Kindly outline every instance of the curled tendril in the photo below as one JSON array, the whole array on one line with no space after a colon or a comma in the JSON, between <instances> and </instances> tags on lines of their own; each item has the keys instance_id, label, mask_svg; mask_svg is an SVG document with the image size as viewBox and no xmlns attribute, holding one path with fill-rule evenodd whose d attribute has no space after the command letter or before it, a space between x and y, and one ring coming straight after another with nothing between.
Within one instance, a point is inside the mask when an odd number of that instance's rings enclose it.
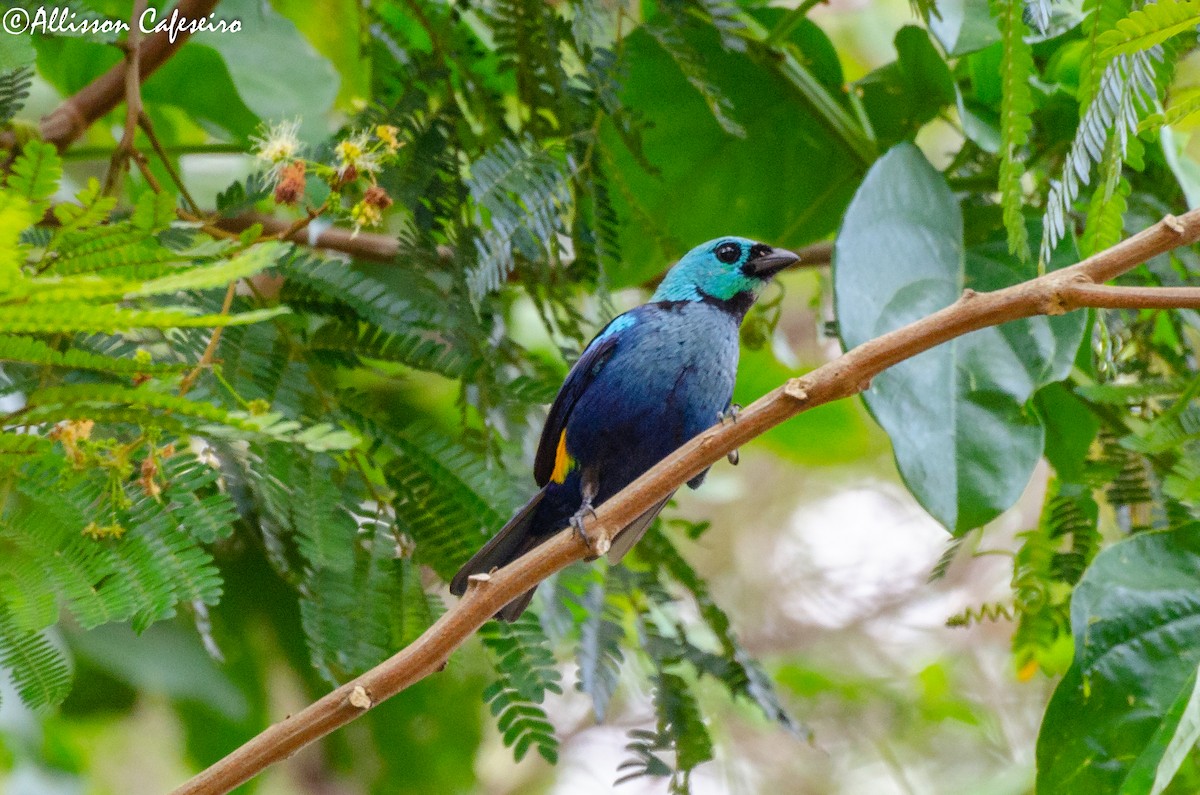
<instances>
[{"instance_id":1,"label":"curled tendril","mask_svg":"<svg viewBox=\"0 0 1200 795\"><path fill-rule=\"evenodd\" d=\"M966 627L986 621L1013 620L1013 607L999 602L985 603L976 607L969 607L960 613L949 617L946 621L946 627Z\"/></svg>"}]
</instances>

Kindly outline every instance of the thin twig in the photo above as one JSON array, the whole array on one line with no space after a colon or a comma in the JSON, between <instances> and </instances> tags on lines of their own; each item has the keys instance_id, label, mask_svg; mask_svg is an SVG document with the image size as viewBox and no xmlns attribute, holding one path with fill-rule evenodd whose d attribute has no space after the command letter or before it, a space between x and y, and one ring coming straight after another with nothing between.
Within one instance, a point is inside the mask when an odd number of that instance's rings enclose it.
<instances>
[{"instance_id":1,"label":"thin twig","mask_svg":"<svg viewBox=\"0 0 1200 795\"><path fill-rule=\"evenodd\" d=\"M213 364L224 326L216 326L205 349L195 367L184 376L180 383L178 396L183 397L189 392L202 372ZM229 282L220 312L221 316L229 314L236 291L237 280Z\"/></svg>"},{"instance_id":2,"label":"thin twig","mask_svg":"<svg viewBox=\"0 0 1200 795\"><path fill-rule=\"evenodd\" d=\"M176 213L179 218L187 222L199 224L202 230L211 236L223 239L235 240L240 239L239 231L234 231L218 226L222 219L216 219L210 223L209 219L182 209L177 209ZM248 224L243 228L248 228L252 225Z\"/></svg>"},{"instance_id":3,"label":"thin twig","mask_svg":"<svg viewBox=\"0 0 1200 795\"><path fill-rule=\"evenodd\" d=\"M136 149L132 149L128 155L137 166L143 177L154 193L162 193L162 187L157 178L153 173L144 155Z\"/></svg>"},{"instance_id":4,"label":"thin twig","mask_svg":"<svg viewBox=\"0 0 1200 795\"><path fill-rule=\"evenodd\" d=\"M308 208L305 215L292 223L284 229L272 235L278 239L284 241L293 240L298 237L307 238L306 230L313 221L327 211L329 204L328 199L316 208Z\"/></svg>"},{"instance_id":5,"label":"thin twig","mask_svg":"<svg viewBox=\"0 0 1200 795\"><path fill-rule=\"evenodd\" d=\"M138 124L146 135L153 149L191 212L196 213L200 212L199 208L174 167L170 157L163 147L154 130L151 120L143 110L138 117Z\"/></svg>"},{"instance_id":6,"label":"thin twig","mask_svg":"<svg viewBox=\"0 0 1200 795\"><path fill-rule=\"evenodd\" d=\"M790 380L742 410L736 423L720 424L697 436L602 505L585 522L585 531L594 541L589 547L573 529L567 529L521 558L489 575L475 575L464 597L415 641L384 662L265 731L175 790L174 795L216 795L230 790L430 674L440 670L451 653L507 603L571 563L605 551L614 535L689 479L764 432L803 411L864 391L877 374L897 363L966 333L1017 319L1069 311L1073 301L1099 299L1090 286L1112 278L1157 255L1200 239L1200 209L1177 218L1172 216L1109 249L1072 266L1011 287L983 294L968 290L951 306L861 345L804 376ZM1144 297L1147 303L1158 307L1157 292L1119 290L1114 302L1126 307L1130 294ZM1164 291L1190 305L1200 290Z\"/></svg>"},{"instance_id":7,"label":"thin twig","mask_svg":"<svg viewBox=\"0 0 1200 795\"><path fill-rule=\"evenodd\" d=\"M124 93L126 108L126 118L121 138L112 155L105 181L104 191L106 195L113 195L117 187L128 168L129 160L133 147L137 129L137 121L142 112L140 61L141 28L139 21L147 6L147 0L135 0L131 14L131 22L124 46L125 51Z\"/></svg>"}]
</instances>

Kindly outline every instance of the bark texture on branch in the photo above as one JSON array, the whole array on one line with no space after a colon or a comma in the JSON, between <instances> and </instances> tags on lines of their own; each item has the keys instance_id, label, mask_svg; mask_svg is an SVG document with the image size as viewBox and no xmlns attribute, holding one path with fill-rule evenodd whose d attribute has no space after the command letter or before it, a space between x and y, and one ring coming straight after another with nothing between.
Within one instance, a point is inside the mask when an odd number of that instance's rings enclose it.
<instances>
[{"instance_id":1,"label":"bark texture on branch","mask_svg":"<svg viewBox=\"0 0 1200 795\"><path fill-rule=\"evenodd\" d=\"M39 129L42 139L53 144L61 151L80 138L92 124L117 107L126 97L126 79L130 61L124 59L66 100L40 121ZM137 78L143 82L175 53L191 35L180 31L172 42L166 32L159 32L148 37L139 45ZM207 17L216 7L220 0L180 0L175 9L179 16L193 20ZM16 140L10 132L0 137L0 148L11 148ZM131 31L130 42L135 42L137 38ZM168 19L171 12L163 12Z\"/></svg>"},{"instance_id":2,"label":"bark texture on branch","mask_svg":"<svg viewBox=\"0 0 1200 795\"><path fill-rule=\"evenodd\" d=\"M1169 216L1148 229L1073 266L988 294L968 290L952 305L855 348L802 377L789 380L742 411L735 423L718 425L696 437L600 507L586 523L588 534L604 541L698 473L767 430L807 409L861 392L868 387L872 378L892 365L966 333L1013 320L1090 306L1162 308L1200 306L1200 288L1113 288L1100 284L1157 255L1200 239L1200 209L1179 217ZM590 550L570 528L513 563L488 575L474 578L463 598L413 643L373 669L270 728L175 790L175 795L215 795L226 792L426 676L439 670L453 651L506 604L553 573L587 556Z\"/></svg>"}]
</instances>

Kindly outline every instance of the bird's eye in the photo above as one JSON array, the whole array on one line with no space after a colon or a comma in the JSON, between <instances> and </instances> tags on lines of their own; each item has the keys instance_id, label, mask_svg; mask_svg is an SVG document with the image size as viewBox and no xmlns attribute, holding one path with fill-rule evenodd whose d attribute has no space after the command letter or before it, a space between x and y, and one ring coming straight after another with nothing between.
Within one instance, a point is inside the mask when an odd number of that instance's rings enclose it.
<instances>
[{"instance_id":1,"label":"bird's eye","mask_svg":"<svg viewBox=\"0 0 1200 795\"><path fill-rule=\"evenodd\" d=\"M720 261L727 264L731 264L737 261L741 255L741 248L735 243L724 243L717 247L714 253Z\"/></svg>"}]
</instances>

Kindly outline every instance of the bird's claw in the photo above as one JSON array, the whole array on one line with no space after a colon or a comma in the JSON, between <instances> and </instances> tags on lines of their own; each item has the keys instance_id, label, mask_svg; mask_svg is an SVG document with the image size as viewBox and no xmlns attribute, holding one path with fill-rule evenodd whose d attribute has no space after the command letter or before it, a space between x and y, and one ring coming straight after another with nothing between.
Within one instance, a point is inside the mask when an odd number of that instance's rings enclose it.
<instances>
[{"instance_id":1,"label":"bird's claw","mask_svg":"<svg viewBox=\"0 0 1200 795\"><path fill-rule=\"evenodd\" d=\"M742 408L739 404L731 403L727 409L718 413L718 420L722 425L731 422L736 422Z\"/></svg>"},{"instance_id":2,"label":"bird's claw","mask_svg":"<svg viewBox=\"0 0 1200 795\"><path fill-rule=\"evenodd\" d=\"M736 423L742 407L736 403L730 403L727 409L718 413L718 417L720 424L724 425L728 423ZM737 465L739 462L739 453L736 449L727 453L727 459L731 465Z\"/></svg>"},{"instance_id":3,"label":"bird's claw","mask_svg":"<svg viewBox=\"0 0 1200 795\"><path fill-rule=\"evenodd\" d=\"M570 525L574 530L577 536L590 548L595 548L597 539L588 534L585 529L584 522L585 518L590 515L593 519L597 516L596 512L590 503L585 503L579 509L569 520Z\"/></svg>"}]
</instances>

